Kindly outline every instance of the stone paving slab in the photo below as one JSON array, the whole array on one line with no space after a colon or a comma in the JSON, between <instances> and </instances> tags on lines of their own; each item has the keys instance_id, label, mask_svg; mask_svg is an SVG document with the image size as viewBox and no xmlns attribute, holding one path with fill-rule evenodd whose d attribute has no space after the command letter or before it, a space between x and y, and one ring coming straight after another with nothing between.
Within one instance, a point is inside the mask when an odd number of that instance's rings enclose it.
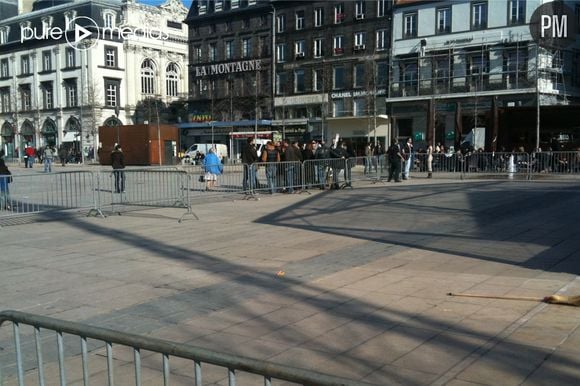
<instances>
[{"instance_id":1,"label":"stone paving slab","mask_svg":"<svg viewBox=\"0 0 580 386\"><path fill-rule=\"evenodd\" d=\"M576 384L580 379L579 338L580 310L576 308L505 300L448 297L446 292L461 292L540 297L558 292L580 294L580 230L576 227L580 188L579 182L454 181L413 179L407 183L378 185L337 192L316 192L312 195L274 195L255 201L207 203L194 209L200 220L177 223L182 209L153 209L100 219L75 217L64 220L0 228L0 309L15 309L147 335L362 380L377 384L434 384L463 385ZM9 325L0 328L0 359L7 385L14 382L13 347ZM132 384L131 350L119 348L115 350L115 377L122 384ZM160 385L160 355L145 355L144 384ZM191 362L172 359L172 384L192 384ZM70 384L79 384L78 347L70 342ZM205 384L227 385L227 373L209 365ZM106 371L98 359L93 370L95 384L106 384ZM35 378L34 352L25 354L27 377ZM48 353L45 361L56 384L55 355ZM237 384L256 385L259 379L243 373ZM30 332L23 334L25 348L33 349ZM104 347L95 345L91 354L103 358ZM47 345L55 339L47 337L43 344Z\"/></svg>"}]
</instances>

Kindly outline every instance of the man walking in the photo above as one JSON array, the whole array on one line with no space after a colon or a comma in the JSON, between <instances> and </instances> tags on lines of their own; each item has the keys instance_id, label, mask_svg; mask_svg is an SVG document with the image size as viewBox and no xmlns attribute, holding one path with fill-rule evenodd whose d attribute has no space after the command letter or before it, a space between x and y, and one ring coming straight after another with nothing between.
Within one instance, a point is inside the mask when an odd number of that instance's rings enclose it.
<instances>
[{"instance_id":1,"label":"man walking","mask_svg":"<svg viewBox=\"0 0 580 386\"><path fill-rule=\"evenodd\" d=\"M115 179L115 193L125 193L125 177L123 169L125 168L124 155L120 145L116 145L114 150L111 154L111 162Z\"/></svg>"},{"instance_id":2,"label":"man walking","mask_svg":"<svg viewBox=\"0 0 580 386\"><path fill-rule=\"evenodd\" d=\"M34 148L33 148L29 143L25 149L26 168L33 168L33 165L35 161L36 153Z\"/></svg>"},{"instance_id":3,"label":"man walking","mask_svg":"<svg viewBox=\"0 0 580 386\"><path fill-rule=\"evenodd\" d=\"M53 145L48 145L45 147L44 154L44 173L48 173L52 172L52 164L54 159L55 153L55 149L51 146Z\"/></svg>"}]
</instances>

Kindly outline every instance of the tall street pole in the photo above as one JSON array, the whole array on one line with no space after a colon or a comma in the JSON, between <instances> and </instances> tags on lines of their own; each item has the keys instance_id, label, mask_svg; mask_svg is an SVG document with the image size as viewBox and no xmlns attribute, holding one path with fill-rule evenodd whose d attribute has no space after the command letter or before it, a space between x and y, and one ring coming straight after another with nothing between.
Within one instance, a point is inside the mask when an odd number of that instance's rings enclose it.
<instances>
[{"instance_id":1,"label":"tall street pole","mask_svg":"<svg viewBox=\"0 0 580 386\"><path fill-rule=\"evenodd\" d=\"M536 142L535 149L537 152L540 147L540 97L539 74L539 49L540 47L538 43L536 46L536 104Z\"/></svg>"}]
</instances>

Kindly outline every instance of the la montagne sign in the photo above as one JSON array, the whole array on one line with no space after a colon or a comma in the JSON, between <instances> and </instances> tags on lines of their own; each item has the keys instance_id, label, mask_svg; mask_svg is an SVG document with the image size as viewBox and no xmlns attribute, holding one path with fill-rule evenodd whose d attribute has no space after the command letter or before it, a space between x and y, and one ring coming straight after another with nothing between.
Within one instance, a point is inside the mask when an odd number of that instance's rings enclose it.
<instances>
[{"instance_id":1,"label":"la montagne sign","mask_svg":"<svg viewBox=\"0 0 580 386\"><path fill-rule=\"evenodd\" d=\"M241 61L225 63L197 66L195 68L195 76L200 77L216 75L220 75L234 73L256 71L260 71L262 67L261 60L248 60L244 61Z\"/></svg>"}]
</instances>

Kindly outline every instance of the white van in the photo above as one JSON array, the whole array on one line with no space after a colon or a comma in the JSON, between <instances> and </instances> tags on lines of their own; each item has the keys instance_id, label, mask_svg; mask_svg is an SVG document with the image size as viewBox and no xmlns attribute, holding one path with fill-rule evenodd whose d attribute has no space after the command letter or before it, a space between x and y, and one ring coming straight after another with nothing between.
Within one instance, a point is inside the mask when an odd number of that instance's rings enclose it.
<instances>
[{"instance_id":1,"label":"white van","mask_svg":"<svg viewBox=\"0 0 580 386\"><path fill-rule=\"evenodd\" d=\"M212 144L207 143L203 144L194 144L189 147L186 151L183 158L182 163L187 164L195 164L195 157L198 152L204 155L207 154L212 147L216 147L216 153L221 161L225 156L227 159L228 155L227 146L224 144Z\"/></svg>"}]
</instances>

